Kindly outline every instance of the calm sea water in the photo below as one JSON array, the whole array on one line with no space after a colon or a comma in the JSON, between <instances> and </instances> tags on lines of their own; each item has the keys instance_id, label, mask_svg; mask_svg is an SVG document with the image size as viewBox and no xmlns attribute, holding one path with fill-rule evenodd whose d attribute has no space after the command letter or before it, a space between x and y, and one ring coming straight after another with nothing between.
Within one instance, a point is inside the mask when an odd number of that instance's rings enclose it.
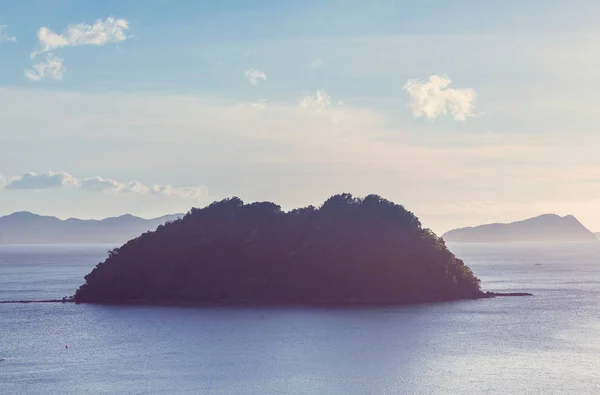
<instances>
[{"instance_id":1,"label":"calm sea water","mask_svg":"<svg viewBox=\"0 0 600 395\"><path fill-rule=\"evenodd\" d=\"M451 250L464 259L481 279L486 291L531 291L534 297L512 297L408 307L361 309L301 309L120 307L61 304L0 305L0 359L0 394L403 394L600 394L600 244L570 244L450 245ZM103 258L110 246L12 247L0 247L0 300L56 298L72 294L92 267Z\"/></svg>"}]
</instances>

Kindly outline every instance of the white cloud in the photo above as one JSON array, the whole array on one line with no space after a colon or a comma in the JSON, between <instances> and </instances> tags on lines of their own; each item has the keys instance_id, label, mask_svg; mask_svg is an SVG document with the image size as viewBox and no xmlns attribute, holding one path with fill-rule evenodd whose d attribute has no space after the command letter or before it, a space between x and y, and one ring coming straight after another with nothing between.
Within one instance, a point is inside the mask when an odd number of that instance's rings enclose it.
<instances>
[{"instance_id":1,"label":"white cloud","mask_svg":"<svg viewBox=\"0 0 600 395\"><path fill-rule=\"evenodd\" d=\"M321 59L317 58L312 61L310 66L312 67L310 68L316 69L322 66L323 65L323 61Z\"/></svg>"},{"instance_id":2,"label":"white cloud","mask_svg":"<svg viewBox=\"0 0 600 395\"><path fill-rule=\"evenodd\" d=\"M313 109L317 112L321 112L330 108L332 104L332 99L330 95L324 90L317 90L316 95L314 96L306 96L300 101L300 106L304 108Z\"/></svg>"},{"instance_id":3,"label":"white cloud","mask_svg":"<svg viewBox=\"0 0 600 395\"><path fill-rule=\"evenodd\" d=\"M248 81L251 84L256 86L259 84L259 80L266 80L267 78L266 74L264 72L254 69L250 69L252 70L247 70L244 74L244 76Z\"/></svg>"},{"instance_id":4,"label":"white cloud","mask_svg":"<svg viewBox=\"0 0 600 395\"><path fill-rule=\"evenodd\" d=\"M440 115L450 112L454 120L463 121L469 116L474 116L473 110L475 106L476 92L472 89L458 89L448 88L451 83L451 79L447 76L431 75L427 82L422 82L417 79L412 79L407 81L403 88L409 95L411 100L410 107L413 114L416 118L424 116L430 120L434 120Z\"/></svg>"},{"instance_id":5,"label":"white cloud","mask_svg":"<svg viewBox=\"0 0 600 395\"><path fill-rule=\"evenodd\" d=\"M50 171L42 174L30 173L26 173L21 176L12 177L4 187L7 190L38 190L68 188L74 188L93 193L137 194L144 195L150 194L159 196L174 197L185 199L199 199L208 196L208 192L207 188L203 186L195 187L175 187L168 185L154 185L150 187L138 181L133 181L126 183L104 178L98 176L89 178L78 179L69 173Z\"/></svg>"},{"instance_id":6,"label":"white cloud","mask_svg":"<svg viewBox=\"0 0 600 395\"><path fill-rule=\"evenodd\" d=\"M7 190L38 190L64 188L70 188L77 187L78 183L75 177L68 173L64 172L56 172L51 171L42 174L32 173L34 172L25 173L21 176L11 177L8 182L4 187Z\"/></svg>"},{"instance_id":7,"label":"white cloud","mask_svg":"<svg viewBox=\"0 0 600 395\"><path fill-rule=\"evenodd\" d=\"M145 194L149 192L149 188L139 182L135 181L126 184L110 179L105 179L99 176L91 178L86 178L80 181L79 188L90 192L101 192L124 193L134 193Z\"/></svg>"},{"instance_id":8,"label":"white cloud","mask_svg":"<svg viewBox=\"0 0 600 395\"><path fill-rule=\"evenodd\" d=\"M109 17L103 20L99 19L92 25L82 23L70 25L60 34L57 33L46 27L41 27L38 31L38 37L40 48L31 54L32 58L42 53L51 51L55 49L70 46L93 45L100 46L109 43L117 43L127 39L126 31L129 27L129 22L124 19L118 19L114 17Z\"/></svg>"},{"instance_id":9,"label":"white cloud","mask_svg":"<svg viewBox=\"0 0 600 395\"><path fill-rule=\"evenodd\" d=\"M124 19L118 19L114 17L109 17L103 20L99 19L92 25L82 23L69 25L60 35L47 27L41 27L38 31L37 37L39 42L39 49L31 53L32 60L38 55L48 52L46 60L37 64L33 65L33 69L25 69L25 77L31 81L39 81L47 77L62 81L65 70L63 63L63 59L54 56L50 51L65 47L88 45L102 46L108 43L117 43L127 39L126 31L129 27L129 22Z\"/></svg>"},{"instance_id":10,"label":"white cloud","mask_svg":"<svg viewBox=\"0 0 600 395\"><path fill-rule=\"evenodd\" d=\"M66 69L63 64L63 59L55 56L50 53L46 56L46 60L42 62L33 65L33 69L25 69L25 77L32 82L36 82L41 80L47 77L60 81L62 81L64 73Z\"/></svg>"},{"instance_id":11,"label":"white cloud","mask_svg":"<svg viewBox=\"0 0 600 395\"><path fill-rule=\"evenodd\" d=\"M134 181L127 183L123 183L110 179L105 179L101 177L85 178L79 183L79 188L91 192L100 192L119 193L140 194L145 195L150 193L154 195L170 197L177 197L183 199L199 199L208 195L208 191L206 187L175 187L168 185L154 185L151 187L147 186L140 182Z\"/></svg>"},{"instance_id":12,"label":"white cloud","mask_svg":"<svg viewBox=\"0 0 600 395\"><path fill-rule=\"evenodd\" d=\"M345 103L341 100L334 103L332 97L324 90L317 90L315 96L309 95L305 96L299 103L301 108L306 111L307 110L315 115L329 119L332 123L336 124L348 120L351 112L344 109L340 109L339 106L341 106Z\"/></svg>"},{"instance_id":13,"label":"white cloud","mask_svg":"<svg viewBox=\"0 0 600 395\"><path fill-rule=\"evenodd\" d=\"M110 179L105 179L101 177L85 178L80 183L78 188L91 192L127 193L134 194L140 194L145 195L150 193L154 195L172 197L177 197L183 199L199 199L208 195L207 187L175 187L168 185L153 185L151 188L138 181L134 181L127 183L123 183Z\"/></svg>"},{"instance_id":14,"label":"white cloud","mask_svg":"<svg viewBox=\"0 0 600 395\"><path fill-rule=\"evenodd\" d=\"M130 193L145 194L147 194L150 190L150 188L140 182L136 181L132 181L127 184L125 184L124 190Z\"/></svg>"},{"instance_id":15,"label":"white cloud","mask_svg":"<svg viewBox=\"0 0 600 395\"><path fill-rule=\"evenodd\" d=\"M5 29L8 27L5 25L0 25L0 42L6 41L7 42L16 42L16 37L12 36L5 32Z\"/></svg>"},{"instance_id":16,"label":"white cloud","mask_svg":"<svg viewBox=\"0 0 600 395\"><path fill-rule=\"evenodd\" d=\"M80 186L81 189L91 192L104 192L108 191L115 192L120 192L124 184L119 183L113 180L108 179L104 179L100 177L95 177L91 178L88 178L81 181Z\"/></svg>"},{"instance_id":17,"label":"white cloud","mask_svg":"<svg viewBox=\"0 0 600 395\"><path fill-rule=\"evenodd\" d=\"M152 193L158 195L162 196L177 197L184 199L199 199L207 196L208 192L207 188L203 187L174 187L167 185L154 185L152 188Z\"/></svg>"}]
</instances>

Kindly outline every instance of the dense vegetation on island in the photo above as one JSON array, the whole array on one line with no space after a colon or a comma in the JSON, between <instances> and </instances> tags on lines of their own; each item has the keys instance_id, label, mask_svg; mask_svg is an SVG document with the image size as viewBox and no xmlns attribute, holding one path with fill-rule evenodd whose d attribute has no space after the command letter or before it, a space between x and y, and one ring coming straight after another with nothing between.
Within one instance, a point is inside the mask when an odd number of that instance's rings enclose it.
<instances>
[{"instance_id":1,"label":"dense vegetation on island","mask_svg":"<svg viewBox=\"0 0 600 395\"><path fill-rule=\"evenodd\" d=\"M319 209L312 206L285 212L278 205L268 202L245 204L238 198L229 198L200 209L194 208L184 217L160 226L155 231L146 233L109 252L108 258L85 277L86 283L79 288L74 296L75 302L94 303L182 303L235 304L247 303L270 304L303 304L418 303L482 297L478 279L466 265L446 248L444 241L428 229L423 228L417 218L402 206L374 195L359 199L347 193L330 197Z\"/></svg>"}]
</instances>

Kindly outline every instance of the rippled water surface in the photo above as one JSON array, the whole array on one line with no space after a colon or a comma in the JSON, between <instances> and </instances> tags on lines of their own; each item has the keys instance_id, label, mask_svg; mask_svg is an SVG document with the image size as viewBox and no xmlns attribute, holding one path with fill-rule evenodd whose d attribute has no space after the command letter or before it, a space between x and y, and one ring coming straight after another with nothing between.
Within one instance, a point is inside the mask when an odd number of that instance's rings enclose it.
<instances>
[{"instance_id":1,"label":"rippled water surface","mask_svg":"<svg viewBox=\"0 0 600 395\"><path fill-rule=\"evenodd\" d=\"M64 304L0 304L0 394L565 394L600 394L600 244L535 244L480 245L450 244L451 250L473 268L487 291L527 291L536 294L532 297L512 297L408 307L361 309L316 309L119 307ZM73 293L96 263L102 260L110 246L0 246L0 300L60 298Z\"/></svg>"}]
</instances>

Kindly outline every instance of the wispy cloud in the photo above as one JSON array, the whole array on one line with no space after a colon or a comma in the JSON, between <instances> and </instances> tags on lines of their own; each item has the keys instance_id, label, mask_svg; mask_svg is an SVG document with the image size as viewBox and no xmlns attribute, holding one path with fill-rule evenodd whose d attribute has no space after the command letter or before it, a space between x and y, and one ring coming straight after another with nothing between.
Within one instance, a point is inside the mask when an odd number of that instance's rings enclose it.
<instances>
[{"instance_id":1,"label":"wispy cloud","mask_svg":"<svg viewBox=\"0 0 600 395\"><path fill-rule=\"evenodd\" d=\"M125 40L129 37L125 34L129 27L129 22L124 19L118 19L114 17L109 17L103 20L99 18L93 25L82 23L69 25L60 35L47 27L41 27L38 31L37 37L39 42L38 49L31 53L31 60L44 53L48 53L45 61L33 65L31 69L25 69L25 77L34 82L42 80L46 77L61 81L66 70L63 64L63 59L53 55L52 51L61 48L88 45L101 46L110 43L117 43Z\"/></svg>"},{"instance_id":2,"label":"wispy cloud","mask_svg":"<svg viewBox=\"0 0 600 395\"><path fill-rule=\"evenodd\" d=\"M332 99L330 95L324 90L317 90L315 97L310 95L304 97L300 102L300 106L304 108L314 109L317 112L321 112L331 107L332 103Z\"/></svg>"},{"instance_id":3,"label":"wispy cloud","mask_svg":"<svg viewBox=\"0 0 600 395\"><path fill-rule=\"evenodd\" d=\"M136 181L125 184L111 179L106 179L98 176L96 177L82 179L79 183L79 188L86 191L93 192L102 192L125 193L138 193L145 194L149 192L149 188L141 183Z\"/></svg>"},{"instance_id":4,"label":"wispy cloud","mask_svg":"<svg viewBox=\"0 0 600 395\"><path fill-rule=\"evenodd\" d=\"M36 64L34 64L32 69L25 69L25 77L29 80L33 82L41 81L43 79L47 77L55 80L62 81L64 73L66 69L63 64L63 59L55 56L51 52L46 56L46 60Z\"/></svg>"},{"instance_id":5,"label":"wispy cloud","mask_svg":"<svg viewBox=\"0 0 600 395\"><path fill-rule=\"evenodd\" d=\"M403 88L408 94L410 98L410 108L414 116L417 118L424 116L430 120L434 120L442 114L446 114L450 112L453 119L459 121L464 121L466 117L475 115L473 112L477 95L475 91L469 88L463 89L459 89L449 88L452 81L448 76L431 75L426 83L416 79L412 79L407 81Z\"/></svg>"},{"instance_id":6,"label":"wispy cloud","mask_svg":"<svg viewBox=\"0 0 600 395\"><path fill-rule=\"evenodd\" d=\"M154 185L151 190L152 193L156 195L178 197L184 199L199 199L205 196L207 196L208 192L207 188L203 187L178 187L178 188L167 185Z\"/></svg>"},{"instance_id":7,"label":"wispy cloud","mask_svg":"<svg viewBox=\"0 0 600 395\"><path fill-rule=\"evenodd\" d=\"M150 187L138 181L133 181L125 183L97 176L95 177L79 179L72 175L63 171L59 172L50 171L42 174L32 173L25 173L20 176L11 177L4 187L7 190L41 190L67 188L78 189L93 193L104 193L152 195L171 197L175 197L183 199L200 199L208 195L208 191L206 187L202 186L192 187L174 187L170 185L155 184Z\"/></svg>"},{"instance_id":8,"label":"wispy cloud","mask_svg":"<svg viewBox=\"0 0 600 395\"><path fill-rule=\"evenodd\" d=\"M312 69L316 69L321 67L323 65L323 61L321 59L317 58L312 61L310 65Z\"/></svg>"},{"instance_id":9,"label":"wispy cloud","mask_svg":"<svg viewBox=\"0 0 600 395\"><path fill-rule=\"evenodd\" d=\"M250 107L260 109L264 109L267 107L268 101L265 99L260 99L256 101L251 103L250 102Z\"/></svg>"},{"instance_id":10,"label":"wispy cloud","mask_svg":"<svg viewBox=\"0 0 600 395\"><path fill-rule=\"evenodd\" d=\"M324 90L317 90L314 96L312 95L308 95L301 99L299 104L302 109L307 110L311 113L318 116L328 118L332 123L337 124L348 118L349 112L344 109L340 109L339 106L342 106L344 103L341 99L334 103L332 97Z\"/></svg>"},{"instance_id":11,"label":"wispy cloud","mask_svg":"<svg viewBox=\"0 0 600 395\"><path fill-rule=\"evenodd\" d=\"M258 85L260 80L266 80L267 78L266 74L264 72L254 69L249 69L251 70L248 70L244 73L244 77L247 79L249 83L256 86Z\"/></svg>"},{"instance_id":12,"label":"wispy cloud","mask_svg":"<svg viewBox=\"0 0 600 395\"><path fill-rule=\"evenodd\" d=\"M103 20L99 19L92 25L82 23L70 25L60 34L53 31L47 27L41 27L38 31L38 39L40 48L31 54L32 58L40 54L64 47L72 46L91 45L101 46L110 43L117 43L125 40L129 37L125 34L129 27L129 22L124 19L118 19L114 17L109 17Z\"/></svg>"},{"instance_id":13,"label":"wispy cloud","mask_svg":"<svg viewBox=\"0 0 600 395\"><path fill-rule=\"evenodd\" d=\"M201 167L205 165L228 166L233 156L243 165L259 162L289 163L316 159L315 148L311 142L316 136L321 143L326 139L332 144L318 149L327 160L344 160L343 156L333 156L328 147L339 145L338 137L349 144L350 135L362 141L349 149L365 151L368 156L372 153L363 139L371 139L374 130L380 130L386 122L383 114L371 109L349 106L339 109L332 91L331 107L317 115L314 108L300 107L301 95L293 101L269 101L265 109L261 110L250 105L256 98L245 103L234 101L215 101L213 97L194 96L135 94L100 94L0 88L0 94L5 100L0 108L0 119L16 115L24 117L22 128L53 134L68 142L83 161L80 173L88 176L105 176L109 173L95 173L92 161L105 156L100 152L91 153L91 157L80 156L87 147L81 138L81 129L110 141L121 141L125 133L128 137L121 149L111 153L111 160L106 163L107 169L116 172L135 161L137 168L150 174L158 167L171 168L182 166ZM38 166L52 160L52 154L42 151L33 165ZM165 155L163 144L153 142L166 141L178 155ZM255 142L270 149L249 149ZM98 124L97 111L105 113L102 124ZM146 139L147 144L139 145L130 140ZM232 138L249 144L231 144ZM197 186L193 181L178 186ZM163 126L174 124L179 127L170 129ZM148 125L142 128L130 126L139 124ZM109 123L114 126L107 128L102 125ZM312 92L313 99L317 100L316 92ZM3 151L0 143L0 152L7 152L8 146ZM199 134L198 129L207 131ZM130 180L114 179L123 182Z\"/></svg>"},{"instance_id":14,"label":"wispy cloud","mask_svg":"<svg viewBox=\"0 0 600 395\"><path fill-rule=\"evenodd\" d=\"M5 31L7 27L6 25L0 25L0 42L16 42L16 37L12 36L11 36Z\"/></svg>"}]
</instances>

